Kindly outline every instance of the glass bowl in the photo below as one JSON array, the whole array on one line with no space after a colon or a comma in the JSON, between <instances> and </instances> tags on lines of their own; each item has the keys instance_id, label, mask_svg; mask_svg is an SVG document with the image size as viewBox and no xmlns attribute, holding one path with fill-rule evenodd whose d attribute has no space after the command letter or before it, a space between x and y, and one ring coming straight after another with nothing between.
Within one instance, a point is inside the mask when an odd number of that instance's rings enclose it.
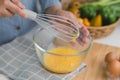
<instances>
[{"instance_id":1,"label":"glass bowl","mask_svg":"<svg viewBox=\"0 0 120 80\"><path fill-rule=\"evenodd\" d=\"M33 37L33 41L35 46L35 51L36 49L37 56L40 62L46 70L51 71L49 72L60 73L64 74L65 73L69 73L73 71L80 66L84 59L86 54L91 47L92 45L92 40L90 36L88 38L88 43L86 45L82 46L76 41L77 42L72 43L68 42L56 37L56 36L51 34L51 33L46 30L42 28L38 29L35 33Z\"/></svg>"}]
</instances>

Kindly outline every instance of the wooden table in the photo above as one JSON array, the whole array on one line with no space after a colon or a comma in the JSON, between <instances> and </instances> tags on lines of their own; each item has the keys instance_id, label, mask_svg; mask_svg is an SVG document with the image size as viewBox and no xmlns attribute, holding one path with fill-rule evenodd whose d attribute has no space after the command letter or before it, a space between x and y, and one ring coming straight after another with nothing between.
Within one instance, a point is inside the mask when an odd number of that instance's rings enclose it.
<instances>
[{"instance_id":1,"label":"wooden table","mask_svg":"<svg viewBox=\"0 0 120 80\"><path fill-rule=\"evenodd\" d=\"M118 55L119 57L120 55L120 48L115 47L101 44L95 43L94 42L93 46L86 56L85 63L87 64L87 68L82 72L74 78L72 79L75 80L114 80L112 79L107 79L109 78L106 74L105 63L104 59L106 54L111 51ZM120 78L118 79L119 80L120 80Z\"/></svg>"}]
</instances>

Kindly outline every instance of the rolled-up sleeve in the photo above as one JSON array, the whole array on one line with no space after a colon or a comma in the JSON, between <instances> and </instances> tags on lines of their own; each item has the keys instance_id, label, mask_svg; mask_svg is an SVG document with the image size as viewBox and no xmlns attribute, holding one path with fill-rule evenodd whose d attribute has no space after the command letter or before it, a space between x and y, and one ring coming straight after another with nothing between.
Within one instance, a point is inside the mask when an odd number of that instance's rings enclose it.
<instances>
[{"instance_id":1,"label":"rolled-up sleeve","mask_svg":"<svg viewBox=\"0 0 120 80\"><path fill-rule=\"evenodd\" d=\"M56 5L54 6L57 6L61 7L61 4L59 0L39 0L41 5L42 11L43 12L44 12L46 8Z\"/></svg>"}]
</instances>

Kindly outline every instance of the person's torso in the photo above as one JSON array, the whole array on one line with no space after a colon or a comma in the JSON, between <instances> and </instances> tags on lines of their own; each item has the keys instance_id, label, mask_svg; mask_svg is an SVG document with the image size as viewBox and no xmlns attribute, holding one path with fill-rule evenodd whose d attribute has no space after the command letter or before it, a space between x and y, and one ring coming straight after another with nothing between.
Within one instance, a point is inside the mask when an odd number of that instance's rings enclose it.
<instances>
[{"instance_id":1,"label":"person's torso","mask_svg":"<svg viewBox=\"0 0 120 80\"><path fill-rule=\"evenodd\" d=\"M2 44L3 43L11 40L18 36L23 34L27 32L35 26L37 24L35 22L28 19L24 19L17 15L16 15L11 18L0 18L0 44ZM36 11L36 1L38 0L20 0L25 6L26 8L31 10Z\"/></svg>"}]
</instances>

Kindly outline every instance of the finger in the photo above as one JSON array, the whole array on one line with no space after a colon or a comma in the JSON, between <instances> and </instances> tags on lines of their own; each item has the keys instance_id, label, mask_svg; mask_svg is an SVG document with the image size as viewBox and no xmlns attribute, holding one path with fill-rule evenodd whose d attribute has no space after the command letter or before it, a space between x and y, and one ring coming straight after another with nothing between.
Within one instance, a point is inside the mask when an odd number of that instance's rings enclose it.
<instances>
[{"instance_id":1,"label":"finger","mask_svg":"<svg viewBox=\"0 0 120 80\"><path fill-rule=\"evenodd\" d=\"M82 23L81 25L80 23L74 14L70 13L69 12L70 16L70 20L71 18L72 20L76 25L77 27L81 28L82 27Z\"/></svg>"},{"instance_id":2,"label":"finger","mask_svg":"<svg viewBox=\"0 0 120 80\"><path fill-rule=\"evenodd\" d=\"M86 45L89 41L89 39L87 38L85 38L84 42Z\"/></svg>"},{"instance_id":3,"label":"finger","mask_svg":"<svg viewBox=\"0 0 120 80\"><path fill-rule=\"evenodd\" d=\"M18 0L10 0L20 8L22 9L26 7Z\"/></svg>"},{"instance_id":4,"label":"finger","mask_svg":"<svg viewBox=\"0 0 120 80\"><path fill-rule=\"evenodd\" d=\"M88 36L89 34L89 32L87 28L85 27L87 26L85 26L81 23L78 24L81 25L80 32L81 30L84 34L84 36Z\"/></svg>"},{"instance_id":5,"label":"finger","mask_svg":"<svg viewBox=\"0 0 120 80\"><path fill-rule=\"evenodd\" d=\"M84 38L83 41L83 46L87 44L89 41L89 39L88 38Z\"/></svg>"},{"instance_id":6,"label":"finger","mask_svg":"<svg viewBox=\"0 0 120 80\"><path fill-rule=\"evenodd\" d=\"M88 36L86 36L84 31L82 30L80 30L80 34L78 38L77 39L77 40L79 43L80 44L83 46L87 43L88 43L88 39L89 41Z\"/></svg>"},{"instance_id":7,"label":"finger","mask_svg":"<svg viewBox=\"0 0 120 80\"><path fill-rule=\"evenodd\" d=\"M10 17L9 18L13 17L14 14L9 11L10 10L5 9L4 11L4 15L2 16L6 17Z\"/></svg>"},{"instance_id":8,"label":"finger","mask_svg":"<svg viewBox=\"0 0 120 80\"><path fill-rule=\"evenodd\" d=\"M79 44L83 46L84 45L84 41L85 37L82 31L80 31L80 35L77 39L77 40L79 43Z\"/></svg>"},{"instance_id":9,"label":"finger","mask_svg":"<svg viewBox=\"0 0 120 80\"><path fill-rule=\"evenodd\" d=\"M15 4L11 2L10 1L8 6L7 4L7 9L13 13L15 13L19 15L24 18L28 17L27 16L22 9L15 5Z\"/></svg>"}]
</instances>

